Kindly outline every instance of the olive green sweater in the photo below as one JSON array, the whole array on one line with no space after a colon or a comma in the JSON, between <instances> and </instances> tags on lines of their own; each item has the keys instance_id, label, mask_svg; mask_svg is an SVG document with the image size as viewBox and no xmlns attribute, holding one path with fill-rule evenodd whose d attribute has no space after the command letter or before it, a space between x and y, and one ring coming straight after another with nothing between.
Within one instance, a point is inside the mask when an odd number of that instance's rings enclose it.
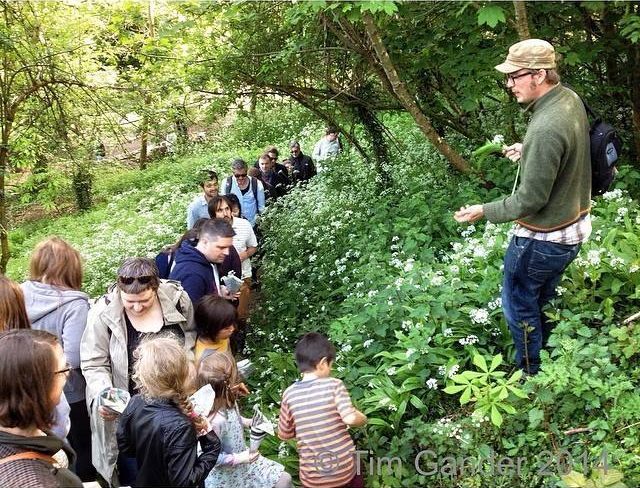
<instances>
[{"instance_id":1,"label":"olive green sweater","mask_svg":"<svg viewBox=\"0 0 640 488\"><path fill-rule=\"evenodd\" d=\"M590 208L591 176L589 125L585 109L579 97L572 91L559 84L525 108L533 113L523 142L519 185L514 194L506 198L483 205L484 214L489 221L496 223L515 221L532 231L549 232L560 229L572 224L588 213Z\"/></svg>"}]
</instances>

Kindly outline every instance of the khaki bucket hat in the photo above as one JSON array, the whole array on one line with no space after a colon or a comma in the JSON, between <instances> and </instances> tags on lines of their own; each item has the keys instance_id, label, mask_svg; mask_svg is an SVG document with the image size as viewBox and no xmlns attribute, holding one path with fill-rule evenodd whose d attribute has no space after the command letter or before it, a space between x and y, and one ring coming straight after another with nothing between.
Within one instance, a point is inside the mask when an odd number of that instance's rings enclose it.
<instances>
[{"instance_id":1,"label":"khaki bucket hat","mask_svg":"<svg viewBox=\"0 0 640 488\"><path fill-rule=\"evenodd\" d=\"M505 62L496 66L495 69L506 74L512 73L521 69L554 69L556 66L555 51L552 45L545 40L537 39L529 39L517 43L511 46Z\"/></svg>"}]
</instances>

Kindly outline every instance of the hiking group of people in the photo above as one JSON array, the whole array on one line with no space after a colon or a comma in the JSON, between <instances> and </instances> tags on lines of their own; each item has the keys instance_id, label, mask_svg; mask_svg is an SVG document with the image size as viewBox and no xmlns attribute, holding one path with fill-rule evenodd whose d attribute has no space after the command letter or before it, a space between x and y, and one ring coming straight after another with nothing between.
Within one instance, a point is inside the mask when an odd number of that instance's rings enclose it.
<instances>
[{"instance_id":1,"label":"hiking group of people","mask_svg":"<svg viewBox=\"0 0 640 488\"><path fill-rule=\"evenodd\" d=\"M280 164L276 147L267 148L252 167L239 158L231 163L232 175L220 182L215 171L204 171L200 184L202 191L187 207L187 233L153 259L135 257L124 259L108 292L93 303L82 289L83 267L79 252L62 239L53 236L37 245L30 259L29 280L20 285L0 276L0 487L81 486L81 482L97 479L105 486L290 487L293 479L281 464L263 457L253 443L247 448L245 430L250 429L253 440L254 419L243 417L237 402L250 393L236 361L244 347L254 271L251 260L259 248L255 222L269 200L282 197L293 183L309 181L317 172L313 161L294 140L289 158ZM459 222L473 222L484 217L493 222L517 222L505 259L502 299L505 317L515 341L517 366L534 375L540 367L539 353L551 332L541 308L552 298L560 277L589 235L590 173L588 121L580 98L559 82L553 47L545 41L532 39L511 46L506 61L495 68L506 75L506 85L532 117L523 142L506 147L505 155L520 165L520 184L512 195L496 202L462 207L453 217ZM354 407L343 382L330 376L336 348L322 335L311 331L297 340L294 357L302 377L283 392L277 434L281 440L296 439L300 461L299 478L304 487L364 487L355 460L355 447L347 427L364 425L368 419ZM312 153L317 163L340 152L336 129L330 128ZM191 395L203 386L215 392L213 404L198 412Z\"/></svg>"}]
</instances>

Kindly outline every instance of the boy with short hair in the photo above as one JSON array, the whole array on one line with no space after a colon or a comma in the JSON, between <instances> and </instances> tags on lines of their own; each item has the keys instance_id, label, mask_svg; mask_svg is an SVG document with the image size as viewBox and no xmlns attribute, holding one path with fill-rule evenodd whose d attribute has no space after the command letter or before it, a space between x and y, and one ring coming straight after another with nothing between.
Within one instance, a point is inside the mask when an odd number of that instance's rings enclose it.
<instances>
[{"instance_id":1,"label":"boy with short hair","mask_svg":"<svg viewBox=\"0 0 640 488\"><path fill-rule=\"evenodd\" d=\"M209 219L208 206L208 202L213 198L218 195L218 191L219 187L218 182L218 176L216 172L212 170L203 170L201 173L201 179L199 184L202 189L202 193L195 197L189 205L187 209L187 230L192 229L196 221L201 218Z\"/></svg>"},{"instance_id":2,"label":"boy with short hair","mask_svg":"<svg viewBox=\"0 0 640 488\"><path fill-rule=\"evenodd\" d=\"M347 390L341 380L331 377L331 369L335 356L335 348L324 335L313 332L303 335L296 345L295 357L298 368L302 373L302 378L285 390L281 404L278 432L279 438L283 440L296 438L300 466L299 473L302 486L312 488L363 487L361 474L356 474L355 447L347 429L348 425L355 427L365 425L368 418L353 406Z\"/></svg>"}]
</instances>

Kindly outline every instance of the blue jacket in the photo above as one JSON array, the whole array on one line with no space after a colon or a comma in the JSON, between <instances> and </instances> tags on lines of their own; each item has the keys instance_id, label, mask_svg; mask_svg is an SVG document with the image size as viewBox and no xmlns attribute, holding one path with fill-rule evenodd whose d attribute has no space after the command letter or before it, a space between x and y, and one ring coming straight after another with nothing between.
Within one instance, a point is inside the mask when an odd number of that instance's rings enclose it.
<instances>
[{"instance_id":1,"label":"blue jacket","mask_svg":"<svg viewBox=\"0 0 640 488\"><path fill-rule=\"evenodd\" d=\"M180 282L195 306L199 299L208 294L218 294L218 288L214 277L213 266L200 251L189 242L185 241L176 252L175 261L175 265L170 273L169 278Z\"/></svg>"}]
</instances>

